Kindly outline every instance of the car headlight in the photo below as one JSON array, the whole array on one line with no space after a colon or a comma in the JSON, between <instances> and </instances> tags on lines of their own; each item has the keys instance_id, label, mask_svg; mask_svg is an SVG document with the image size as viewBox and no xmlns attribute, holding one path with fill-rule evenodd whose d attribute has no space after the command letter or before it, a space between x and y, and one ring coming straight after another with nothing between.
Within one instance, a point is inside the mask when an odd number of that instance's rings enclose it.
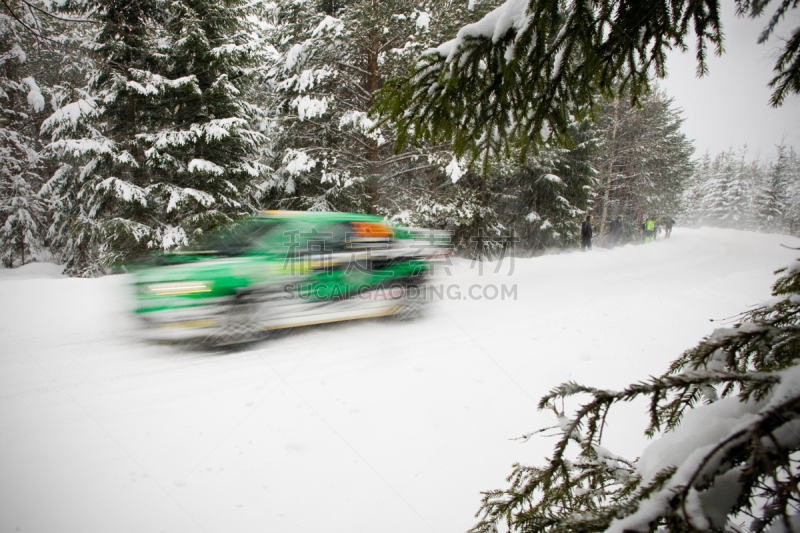
<instances>
[{"instance_id":1,"label":"car headlight","mask_svg":"<svg viewBox=\"0 0 800 533\"><path fill-rule=\"evenodd\" d=\"M184 282L170 282L147 285L147 292L152 295L160 296L165 295L183 295L208 292L212 291L213 282L209 281L188 281Z\"/></svg>"}]
</instances>

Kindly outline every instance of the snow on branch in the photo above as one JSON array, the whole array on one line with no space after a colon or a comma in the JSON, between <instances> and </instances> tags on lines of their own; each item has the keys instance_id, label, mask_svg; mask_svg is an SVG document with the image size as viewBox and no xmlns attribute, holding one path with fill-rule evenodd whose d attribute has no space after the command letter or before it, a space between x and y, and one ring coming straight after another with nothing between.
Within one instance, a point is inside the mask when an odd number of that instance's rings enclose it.
<instances>
[{"instance_id":1,"label":"snow on branch","mask_svg":"<svg viewBox=\"0 0 800 533\"><path fill-rule=\"evenodd\" d=\"M96 103L92 100L86 99L81 99L64 106L58 109L42 123L41 129L42 133L50 133L55 137L60 131L66 127L74 128L82 118L88 117L96 115L98 111Z\"/></svg>"},{"instance_id":2,"label":"snow on branch","mask_svg":"<svg viewBox=\"0 0 800 533\"><path fill-rule=\"evenodd\" d=\"M311 37L317 37L326 32L332 32L333 34L338 36L344 29L344 23L339 19L328 15L323 19L311 33Z\"/></svg>"},{"instance_id":3,"label":"snow on branch","mask_svg":"<svg viewBox=\"0 0 800 533\"><path fill-rule=\"evenodd\" d=\"M194 159L189 162L188 167L189 172L194 173L203 173L219 175L224 174L225 170L221 167L209 161L201 159Z\"/></svg>"},{"instance_id":4,"label":"snow on branch","mask_svg":"<svg viewBox=\"0 0 800 533\"><path fill-rule=\"evenodd\" d=\"M170 214L188 201L193 200L205 207L210 207L214 205L215 201L213 196L205 192L190 188L182 188L171 185L162 184L150 187L153 189L157 189L166 187L169 197L166 210Z\"/></svg>"},{"instance_id":5,"label":"snow on branch","mask_svg":"<svg viewBox=\"0 0 800 533\"><path fill-rule=\"evenodd\" d=\"M137 138L152 146L157 151L149 151L148 157L155 156L158 150L181 147L201 141L208 142L220 141L234 134L240 135L247 140L247 136L262 138L262 134L246 131L247 122L240 118L232 117L223 119L215 119L202 124L192 124L189 130L173 130L163 131L153 134L137 134Z\"/></svg>"},{"instance_id":6,"label":"snow on branch","mask_svg":"<svg viewBox=\"0 0 800 533\"><path fill-rule=\"evenodd\" d=\"M467 38L474 37L480 37L491 38L492 42L496 42L501 38L505 36L509 29L514 29L518 31L524 31L530 21L527 11L529 0L508 0L475 23L469 24L461 28L455 38L427 52L436 53L444 57L448 63L454 58L455 54L464 43Z\"/></svg>"},{"instance_id":7,"label":"snow on branch","mask_svg":"<svg viewBox=\"0 0 800 533\"><path fill-rule=\"evenodd\" d=\"M97 192L113 192L116 197L125 202L135 202L145 207L147 206L147 195L145 190L133 184L115 177L108 177L97 185Z\"/></svg>"},{"instance_id":8,"label":"snow on branch","mask_svg":"<svg viewBox=\"0 0 800 533\"><path fill-rule=\"evenodd\" d=\"M34 78L32 77L26 77L20 81L29 87L29 92L27 96L27 100L32 109L36 112L39 112L43 110L45 106L45 100Z\"/></svg>"}]
</instances>

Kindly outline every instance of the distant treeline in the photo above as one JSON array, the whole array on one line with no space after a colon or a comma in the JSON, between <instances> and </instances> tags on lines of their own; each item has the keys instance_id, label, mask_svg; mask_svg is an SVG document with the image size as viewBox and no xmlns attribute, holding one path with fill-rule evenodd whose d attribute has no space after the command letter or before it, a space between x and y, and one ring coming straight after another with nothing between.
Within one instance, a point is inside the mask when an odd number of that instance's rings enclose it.
<instances>
[{"instance_id":1,"label":"distant treeline","mask_svg":"<svg viewBox=\"0 0 800 533\"><path fill-rule=\"evenodd\" d=\"M774 160L770 162L756 161L748 162L746 149L735 151L731 149L712 158L709 154L703 156L683 195L683 208L681 223L685 225L724 227L774 233L800 234L800 159L793 148L781 145L776 148L777 152Z\"/></svg>"}]
</instances>

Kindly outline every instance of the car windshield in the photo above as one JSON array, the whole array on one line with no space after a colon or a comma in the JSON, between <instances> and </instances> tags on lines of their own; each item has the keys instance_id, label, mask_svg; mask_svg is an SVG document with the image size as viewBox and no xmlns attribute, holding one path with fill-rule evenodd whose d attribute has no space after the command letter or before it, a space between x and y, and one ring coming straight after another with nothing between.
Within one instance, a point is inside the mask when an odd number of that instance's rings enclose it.
<instances>
[{"instance_id":1,"label":"car windshield","mask_svg":"<svg viewBox=\"0 0 800 533\"><path fill-rule=\"evenodd\" d=\"M199 237L182 249L183 252L212 253L232 256L244 254L262 241L264 237L280 225L277 221L260 219L244 219L215 229Z\"/></svg>"}]
</instances>

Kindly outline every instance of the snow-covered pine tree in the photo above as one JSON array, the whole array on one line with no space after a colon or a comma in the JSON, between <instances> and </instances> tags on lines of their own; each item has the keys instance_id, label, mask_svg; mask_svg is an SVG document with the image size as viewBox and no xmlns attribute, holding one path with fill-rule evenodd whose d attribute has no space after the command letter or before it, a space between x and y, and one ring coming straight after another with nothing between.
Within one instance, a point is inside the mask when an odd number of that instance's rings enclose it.
<instances>
[{"instance_id":1,"label":"snow-covered pine tree","mask_svg":"<svg viewBox=\"0 0 800 533\"><path fill-rule=\"evenodd\" d=\"M388 125L377 125L368 113L374 102L374 94L388 78L406 71L422 51L452 34L457 27L484 14L494 3L458 1L365 0L319 3L314 0L279 0L268 15L275 28L271 41L285 58L274 74L283 111L281 139L273 184L274 204L304 209L364 211L392 215L415 209L422 195L435 204L439 186L458 179L464 173L446 145L409 147L398 154L393 151L394 137Z\"/></svg>"},{"instance_id":2,"label":"snow-covered pine tree","mask_svg":"<svg viewBox=\"0 0 800 533\"><path fill-rule=\"evenodd\" d=\"M767 233L784 231L786 226L787 205L784 204L783 191L787 190L789 185L790 161L788 157L788 150L786 146L780 144L777 148L777 157L775 161L765 172L759 173L762 178L757 185L754 205L755 211L753 218L755 229Z\"/></svg>"},{"instance_id":3,"label":"snow-covered pine tree","mask_svg":"<svg viewBox=\"0 0 800 533\"><path fill-rule=\"evenodd\" d=\"M671 107L671 101L662 91L641 97L641 108L632 106L623 98L599 108L595 122L570 123L569 136L574 142L569 149L554 142L545 143L537 154L528 156L523 163L520 150L512 151L509 157L501 158L494 162L487 180L485 205L476 194L472 196L471 211L483 205L492 230L486 238L496 239L513 232L520 249L533 253L549 247L560 248L575 245L580 220L591 209L599 230L603 211L611 218L624 214L629 234L639 234L636 228L644 215L656 217L677 216L684 184L692 173L691 144L680 131L680 113ZM473 189L479 188L481 181L468 174L454 187L447 201L432 202L436 208L424 210L426 217L412 218L412 223L431 225L444 215L459 223L445 228L454 231L457 247L476 235L477 228L460 220L466 192L458 186L466 184ZM472 231L472 237L458 238Z\"/></svg>"},{"instance_id":4,"label":"snow-covered pine tree","mask_svg":"<svg viewBox=\"0 0 800 533\"><path fill-rule=\"evenodd\" d=\"M408 207L391 216L395 221L414 227L421 227L450 232L450 244L456 252L475 258L491 258L500 252L503 246L504 227L499 219L499 214L493 201L494 197L489 190L483 195L480 186L484 183L476 173L468 172L455 183L444 180L427 191L421 188L417 199L405 198Z\"/></svg>"},{"instance_id":5,"label":"snow-covered pine tree","mask_svg":"<svg viewBox=\"0 0 800 533\"><path fill-rule=\"evenodd\" d=\"M611 220L617 215L623 215L625 220L640 223L645 215L657 219L676 216L680 208L681 198L686 182L694 171L691 157L693 150L692 144L681 131L682 120L679 110L674 109L672 100L662 91L657 89L652 93L641 96L639 107L631 105L628 98L621 98L604 104L597 114L597 125L602 141L593 162L594 167L601 172L602 193L598 197L594 212L599 225L603 227L602 214L606 213L606 220ZM608 205L604 207L607 192Z\"/></svg>"},{"instance_id":6,"label":"snow-covered pine tree","mask_svg":"<svg viewBox=\"0 0 800 533\"><path fill-rule=\"evenodd\" d=\"M768 168L763 170L763 179L757 200L757 214L760 231L795 233L800 225L800 162L793 147L789 147L783 144L776 146L776 159Z\"/></svg>"},{"instance_id":7,"label":"snow-covered pine tree","mask_svg":"<svg viewBox=\"0 0 800 533\"><path fill-rule=\"evenodd\" d=\"M749 167L745 162L747 150L746 146L734 157L728 158L724 171L726 178L725 186L722 192L720 207L721 211L720 222L723 227L745 229L749 227L751 209L752 205L753 177Z\"/></svg>"},{"instance_id":8,"label":"snow-covered pine tree","mask_svg":"<svg viewBox=\"0 0 800 533\"><path fill-rule=\"evenodd\" d=\"M40 63L32 66L36 35L31 32L23 20L19 20L15 7L22 12L22 7L13 2L0 15L0 259L6 267L21 265L35 260L35 253L41 249L45 224L43 213L45 207L37 193L42 183L43 166L39 156L41 145L38 139L38 129L44 117L45 99L34 75ZM30 17L26 17L30 25L36 22Z\"/></svg>"},{"instance_id":9,"label":"snow-covered pine tree","mask_svg":"<svg viewBox=\"0 0 800 533\"><path fill-rule=\"evenodd\" d=\"M143 251L168 248L185 242L187 237L254 210L254 195L266 169L258 162L259 147L266 139L255 127L261 111L248 103L255 66L260 56L249 17L257 5L238 0L182 0L171 2L148 0L132 3L119 0L67 0L62 7L65 12L98 21L98 28L84 46L91 50L95 68L79 98L61 107L44 122L42 130L53 137L48 149L63 163L43 189L56 205L55 221L50 232L71 275L92 276Z\"/></svg>"},{"instance_id":10,"label":"snow-covered pine tree","mask_svg":"<svg viewBox=\"0 0 800 533\"><path fill-rule=\"evenodd\" d=\"M508 232L512 230L519 249L531 253L539 253L549 248L563 248L578 245L580 222L592 207L597 187L596 170L592 166L592 157L597 149L598 131L593 125L585 121L570 125L570 135L576 141L572 148L559 147L554 143L547 143L535 157L529 157L524 163L506 164L499 176L492 175L489 183L492 194L492 202L498 214L498 220Z\"/></svg>"},{"instance_id":11,"label":"snow-covered pine tree","mask_svg":"<svg viewBox=\"0 0 800 533\"><path fill-rule=\"evenodd\" d=\"M683 225L690 226L698 225L703 212L703 203L704 199L703 188L708 180L710 175L712 162L709 152L706 152L697 163L694 171L687 181L684 191L681 197L681 205L678 213Z\"/></svg>"},{"instance_id":12,"label":"snow-covered pine tree","mask_svg":"<svg viewBox=\"0 0 800 533\"><path fill-rule=\"evenodd\" d=\"M570 125L576 144L570 149L551 144L544 145L535 157L528 157L523 164L518 152L511 157L495 162L491 168L491 174L485 177L474 171L467 172L454 183L446 177L428 191L421 190L420 195L412 207L395 215L396 219L409 225L451 231L454 249L473 257L496 258L502 253L508 253L511 245L520 253L540 253L546 249L570 247L577 243L580 222L590 207L595 181L595 171L591 166L591 155L596 147L596 131L588 121Z\"/></svg>"},{"instance_id":13,"label":"snow-covered pine tree","mask_svg":"<svg viewBox=\"0 0 800 533\"><path fill-rule=\"evenodd\" d=\"M730 204L729 193L735 174L735 156L732 149L716 155L704 178L704 183L699 186L699 195L701 202L699 209L698 224L723 227L731 217L729 213Z\"/></svg>"},{"instance_id":14,"label":"snow-covered pine tree","mask_svg":"<svg viewBox=\"0 0 800 533\"><path fill-rule=\"evenodd\" d=\"M757 159L746 164L742 162L742 170L744 197L745 197L744 207L745 211L742 216L742 219L737 226L741 229L756 231L760 231L762 217L760 211L766 206L762 204L763 194L770 189L769 180L769 165L764 163Z\"/></svg>"},{"instance_id":15,"label":"snow-covered pine tree","mask_svg":"<svg viewBox=\"0 0 800 533\"><path fill-rule=\"evenodd\" d=\"M777 272L782 274L773 287L773 301L741 315L741 320L732 328L719 329L677 359L666 374L614 391L566 382L540 399L539 409L555 409L560 421L554 429L561 435L547 464L540 467L514 464L507 489L486 492L473 533L494 533L504 528L513 532L688 531L797 531L800 526L800 394L800 260ZM645 433L651 437L659 435L636 462L623 459L601 446L607 414L615 405L638 398L648 398L650 421ZM556 410L555 406L576 396L589 397L570 417ZM527 440L540 431L522 436Z\"/></svg>"},{"instance_id":16,"label":"snow-covered pine tree","mask_svg":"<svg viewBox=\"0 0 800 533\"><path fill-rule=\"evenodd\" d=\"M37 192L40 177L32 172L26 171L19 174L12 175L0 182L0 220L4 221L0 231L0 260L5 267L19 266L35 261L37 253L43 249L43 230L45 226L45 216L43 203Z\"/></svg>"},{"instance_id":17,"label":"snow-covered pine tree","mask_svg":"<svg viewBox=\"0 0 800 533\"><path fill-rule=\"evenodd\" d=\"M782 204L786 206L786 211L784 215L785 231L791 234L796 235L800 234L800 158L792 146L785 154L786 164L785 181L779 189L779 199Z\"/></svg>"},{"instance_id":18,"label":"snow-covered pine tree","mask_svg":"<svg viewBox=\"0 0 800 533\"><path fill-rule=\"evenodd\" d=\"M769 166L759 161L746 162L746 147L736 153L731 149L717 155L712 162L707 154L702 160L682 199L682 211L686 224L701 225L762 231L786 231L789 224L787 215L791 210L791 201L794 165L790 150L779 150L778 160Z\"/></svg>"}]
</instances>

